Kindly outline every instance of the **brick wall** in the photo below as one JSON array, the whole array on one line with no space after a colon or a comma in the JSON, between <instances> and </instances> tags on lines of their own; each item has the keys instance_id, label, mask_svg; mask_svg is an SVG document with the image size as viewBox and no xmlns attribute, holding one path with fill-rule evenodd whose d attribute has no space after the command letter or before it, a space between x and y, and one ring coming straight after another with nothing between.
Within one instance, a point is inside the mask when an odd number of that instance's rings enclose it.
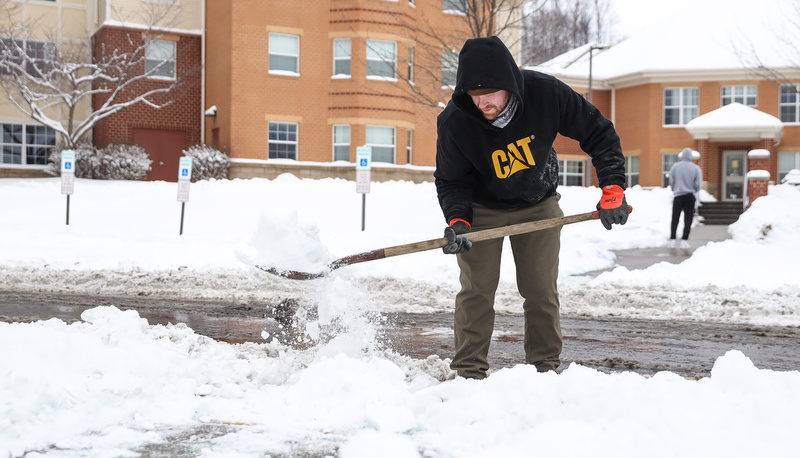
<instances>
[{"instance_id":1,"label":"brick wall","mask_svg":"<svg viewBox=\"0 0 800 458\"><path fill-rule=\"evenodd\" d=\"M413 164L433 166L435 157L436 117L441 110L435 103L447 103L451 92L440 87L441 50L437 45L436 56L428 55L416 40L425 41L426 36L414 30L429 24L442 33L461 26L461 18L441 12L441 2L417 2L414 6L405 1L341 0L326 2L301 2L285 0L220 0L208 3L208 16L220 19L208 23L209 56L218 50L226 53L219 62L209 58L207 77L207 108L215 104L218 108L217 117L206 120L206 142L210 144L216 128L220 149L229 152L233 158L268 159L268 125L270 121L296 123L298 127L297 159L301 161L330 162L332 158L332 126L337 123L351 126L350 161L354 160L356 147L365 144L367 125L395 127L396 164L406 164L407 131L413 130ZM409 45L414 45L415 85L410 85L399 76L397 82L366 78L366 39L388 40L397 43L397 73L406 76ZM299 75L269 73L269 33L291 34L299 37ZM333 58L333 40L337 38L349 38L351 42L351 78L332 78ZM427 87L434 107L419 104L412 91ZM431 76L421 68L435 69Z\"/></svg>"},{"instance_id":2,"label":"brick wall","mask_svg":"<svg viewBox=\"0 0 800 458\"><path fill-rule=\"evenodd\" d=\"M93 139L96 146L101 147L111 144L130 144L133 140L133 130L142 128L185 132L187 147L201 142L200 126L203 111L201 105L201 39L196 36L186 36L166 35L164 39L173 39L177 41L176 51L177 72L185 83L172 92L154 97L154 101L158 103L173 100L171 104L158 110L143 103L138 103L100 121L94 128ZM129 33L136 44L141 38L142 31L109 27L105 27L94 36L96 57L101 43L108 49L130 50L127 39ZM166 86L170 83L157 79L148 79L132 86L129 91L138 93L160 87ZM107 100L106 96L98 95L93 98L93 106L97 108ZM123 95L118 101L130 100Z\"/></svg>"}]
</instances>

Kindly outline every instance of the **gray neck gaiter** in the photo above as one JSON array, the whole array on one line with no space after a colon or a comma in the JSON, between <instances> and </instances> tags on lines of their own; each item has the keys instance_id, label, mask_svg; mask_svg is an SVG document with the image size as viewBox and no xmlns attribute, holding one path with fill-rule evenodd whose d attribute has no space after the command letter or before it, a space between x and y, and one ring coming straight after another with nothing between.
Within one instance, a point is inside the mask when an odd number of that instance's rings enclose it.
<instances>
[{"instance_id":1,"label":"gray neck gaiter","mask_svg":"<svg viewBox=\"0 0 800 458\"><path fill-rule=\"evenodd\" d=\"M490 121L492 125L497 127L502 128L509 124L515 113L517 109L518 105L516 98L512 95L509 99L508 104L495 120Z\"/></svg>"}]
</instances>

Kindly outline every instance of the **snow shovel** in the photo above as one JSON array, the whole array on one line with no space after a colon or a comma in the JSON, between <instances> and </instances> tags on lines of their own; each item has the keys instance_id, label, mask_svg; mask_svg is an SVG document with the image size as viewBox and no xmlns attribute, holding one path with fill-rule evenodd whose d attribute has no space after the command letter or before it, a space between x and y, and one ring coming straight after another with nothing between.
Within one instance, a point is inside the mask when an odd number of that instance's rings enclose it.
<instances>
[{"instance_id":1,"label":"snow shovel","mask_svg":"<svg viewBox=\"0 0 800 458\"><path fill-rule=\"evenodd\" d=\"M443 238L434 239L367 251L334 260L327 265L327 270L315 273L280 269L258 265L256 267L262 270L281 277L297 280L309 280L324 277L330 272L339 268L353 264L424 251L442 248L448 244L447 239ZM600 219L599 210L585 213L517 224L467 233L465 234L471 242L475 242L532 232L584 221ZM632 213L632 207L628 205L628 211Z\"/></svg>"}]
</instances>

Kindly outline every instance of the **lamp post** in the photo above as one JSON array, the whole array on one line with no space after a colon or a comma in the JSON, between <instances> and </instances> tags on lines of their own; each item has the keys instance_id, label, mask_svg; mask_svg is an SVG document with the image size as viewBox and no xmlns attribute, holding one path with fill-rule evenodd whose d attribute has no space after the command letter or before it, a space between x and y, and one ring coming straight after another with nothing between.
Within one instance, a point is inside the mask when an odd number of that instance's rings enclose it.
<instances>
[{"instance_id":1,"label":"lamp post","mask_svg":"<svg viewBox=\"0 0 800 458\"><path fill-rule=\"evenodd\" d=\"M593 51L598 50L609 49L610 45L605 44L603 45L591 45L589 49L589 67L588 90L588 100L591 104L593 102L592 85L593 57Z\"/></svg>"},{"instance_id":2,"label":"lamp post","mask_svg":"<svg viewBox=\"0 0 800 458\"><path fill-rule=\"evenodd\" d=\"M588 90L588 100L590 104L593 104L592 82L593 60L593 50L600 50L607 49L611 46L607 44L599 45L592 44L589 49L589 67ZM587 160L587 183L591 186L592 176L592 165L591 160Z\"/></svg>"}]
</instances>

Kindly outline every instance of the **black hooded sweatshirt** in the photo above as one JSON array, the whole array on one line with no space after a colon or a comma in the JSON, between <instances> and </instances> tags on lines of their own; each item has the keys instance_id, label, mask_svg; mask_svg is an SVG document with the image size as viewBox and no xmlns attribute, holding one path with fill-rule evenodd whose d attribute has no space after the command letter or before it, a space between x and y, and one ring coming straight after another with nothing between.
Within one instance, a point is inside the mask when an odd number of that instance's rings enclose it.
<instances>
[{"instance_id":1,"label":"black hooded sweatshirt","mask_svg":"<svg viewBox=\"0 0 800 458\"><path fill-rule=\"evenodd\" d=\"M619 138L610 121L595 107L565 84L554 77L530 70L520 70L506 47L498 37L467 39L459 55L456 85L452 98L437 120L438 133L435 178L438 196L446 220L463 219L472 224L472 202L492 208L517 208L532 205L556 193L558 181L558 160L553 144L558 133L578 141L582 149L591 157L601 186L616 184L625 187L624 159ZM499 89L508 91L518 102L516 112L508 125L502 128L496 127L485 119L466 92L475 89Z\"/></svg>"}]
</instances>

